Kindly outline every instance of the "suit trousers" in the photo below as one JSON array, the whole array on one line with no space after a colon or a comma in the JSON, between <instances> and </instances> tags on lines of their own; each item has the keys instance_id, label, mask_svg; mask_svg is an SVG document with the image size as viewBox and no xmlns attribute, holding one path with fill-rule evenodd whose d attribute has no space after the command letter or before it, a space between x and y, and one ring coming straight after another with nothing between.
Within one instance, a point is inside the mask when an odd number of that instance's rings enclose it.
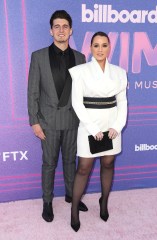
<instances>
[{"instance_id":1,"label":"suit trousers","mask_svg":"<svg viewBox=\"0 0 157 240\"><path fill-rule=\"evenodd\" d=\"M44 130L45 136L46 134L46 139L42 141L41 140L43 153L42 161L43 159L42 170L42 179L43 201L46 202L51 202L55 193L53 193L54 187L55 172L58 162L59 154L61 149L63 165L63 171L65 187L65 192L67 195L72 197L72 192L74 180L76 169L76 161L77 139L77 129L63 130L56 130L46 129L48 130Z\"/></svg>"}]
</instances>

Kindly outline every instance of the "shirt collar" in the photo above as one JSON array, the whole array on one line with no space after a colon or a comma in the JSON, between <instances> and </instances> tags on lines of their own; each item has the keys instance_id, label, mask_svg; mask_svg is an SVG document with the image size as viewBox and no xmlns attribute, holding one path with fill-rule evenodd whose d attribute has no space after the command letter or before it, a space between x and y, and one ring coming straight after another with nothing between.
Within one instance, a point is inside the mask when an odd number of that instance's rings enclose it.
<instances>
[{"instance_id":1,"label":"shirt collar","mask_svg":"<svg viewBox=\"0 0 157 240\"><path fill-rule=\"evenodd\" d=\"M70 50L69 44L67 49L63 51L59 48L53 43L52 45L54 50L56 54L61 54L68 55L69 53L69 48Z\"/></svg>"}]
</instances>

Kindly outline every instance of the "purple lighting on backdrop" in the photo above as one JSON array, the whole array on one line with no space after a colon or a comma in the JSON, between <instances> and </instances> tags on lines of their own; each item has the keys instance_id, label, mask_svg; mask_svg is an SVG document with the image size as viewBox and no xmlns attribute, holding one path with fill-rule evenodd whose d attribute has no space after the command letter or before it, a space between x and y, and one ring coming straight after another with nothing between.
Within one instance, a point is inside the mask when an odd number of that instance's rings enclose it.
<instances>
[{"instance_id":1,"label":"purple lighting on backdrop","mask_svg":"<svg viewBox=\"0 0 157 240\"><path fill-rule=\"evenodd\" d=\"M81 15L83 0L79 0L74 5L72 0L64 1L60 0L54 1L41 0L39 5L38 1L24 0L9 1L4 0L0 3L1 7L0 19L2 22L2 34L0 38L0 48L1 52L0 61L0 67L2 66L0 73L3 88L0 93L1 101L0 128L1 132L0 145L0 167L1 171L0 182L0 202L32 198L38 198L42 196L41 189L41 175L42 153L39 139L35 138L31 129L28 123L27 110L27 83L31 52L50 45L52 40L49 35L49 18L52 12L60 8L65 9L71 14L73 21L73 35L70 39L70 46L75 49L84 53L88 62L91 56L90 49L90 41L92 36L96 31L101 30L108 33L111 41L111 49L109 61L126 69L128 73L128 88L127 92L128 100L128 118L127 125L123 133L123 150L121 154L117 156L114 181L113 190L122 190L135 188L152 187L156 187L157 170L156 157L157 147L156 136L157 116L156 93L157 87L156 72L157 62L156 24L147 21L144 23L133 23L129 21L125 24L118 19L116 23L88 22L82 22ZM135 4L131 4L129 0L125 0L125 4L118 4L116 0L110 1L106 0L105 5L112 5L112 9L116 9L117 13L123 10L130 12L134 11L136 6L139 11L145 8L149 13L152 9L156 9L156 3L150 2L148 6L146 5L147 1L143 0L141 5L139 1L132 0ZM64 182L63 178L61 154L56 171L55 186L55 196L64 195ZM87 192L91 192L100 191L99 170L99 161L96 161ZM93 9L94 2L89 0L86 4L88 9ZM21 159L20 152L24 153L27 152L26 159ZM149 147L150 151L146 151Z\"/></svg>"},{"instance_id":2,"label":"purple lighting on backdrop","mask_svg":"<svg viewBox=\"0 0 157 240\"><path fill-rule=\"evenodd\" d=\"M24 43L24 50L25 60L26 76L26 81L28 78L28 71L29 67L28 54L28 47L27 34L27 30L26 17L26 13L25 2L26 1L22 0L22 17L23 27Z\"/></svg>"},{"instance_id":3,"label":"purple lighting on backdrop","mask_svg":"<svg viewBox=\"0 0 157 240\"><path fill-rule=\"evenodd\" d=\"M23 34L23 39L24 49L25 69L26 86L27 89L28 74L29 68L28 47L27 32L26 16L25 0L22 0L21 5L22 3L22 22L23 26L22 24ZM18 117L14 118L14 120L22 121L27 120L28 120L28 117L22 117L18 118L20 117L16 118Z\"/></svg>"},{"instance_id":4,"label":"purple lighting on backdrop","mask_svg":"<svg viewBox=\"0 0 157 240\"><path fill-rule=\"evenodd\" d=\"M7 2L8 1L4 0L4 5L5 19L5 23L6 35L7 51L8 62L9 76L10 93L11 103L11 116L13 120L14 118L14 104L13 89L13 79L12 68L11 53L11 48L10 44L9 31L8 16L7 6Z\"/></svg>"}]
</instances>

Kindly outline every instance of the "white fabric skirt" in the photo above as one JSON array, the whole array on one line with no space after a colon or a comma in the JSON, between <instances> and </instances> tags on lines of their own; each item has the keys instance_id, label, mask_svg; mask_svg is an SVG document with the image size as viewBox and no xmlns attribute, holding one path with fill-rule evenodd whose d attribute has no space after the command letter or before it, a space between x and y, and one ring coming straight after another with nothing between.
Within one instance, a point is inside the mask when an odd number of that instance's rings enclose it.
<instances>
[{"instance_id":1,"label":"white fabric skirt","mask_svg":"<svg viewBox=\"0 0 157 240\"><path fill-rule=\"evenodd\" d=\"M87 130L82 123L83 122L80 122L78 130L77 143L77 156L82 157L87 157L87 158L103 156L108 155L113 155L117 154L121 152L121 133L119 133L117 137L111 141L113 141L113 149L106 151L94 154L91 154L89 146L88 137L90 135L91 135ZM104 109L87 109L88 112L93 122L97 124L102 132L108 131L114 122L117 116L117 107L112 107L114 108Z\"/></svg>"}]
</instances>

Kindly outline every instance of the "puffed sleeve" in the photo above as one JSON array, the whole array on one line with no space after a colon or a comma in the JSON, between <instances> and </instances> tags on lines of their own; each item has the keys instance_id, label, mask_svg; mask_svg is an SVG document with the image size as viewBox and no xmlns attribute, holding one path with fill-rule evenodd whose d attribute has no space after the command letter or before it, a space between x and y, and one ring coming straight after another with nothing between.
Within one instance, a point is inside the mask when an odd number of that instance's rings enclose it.
<instances>
[{"instance_id":1,"label":"puffed sleeve","mask_svg":"<svg viewBox=\"0 0 157 240\"><path fill-rule=\"evenodd\" d=\"M117 107L117 116L116 121L112 124L111 128L115 129L118 133L120 133L125 125L126 124L127 114L127 99L126 95L127 81L127 77L126 72L125 70L121 70L121 78L122 84L120 92L119 91L117 95L116 93Z\"/></svg>"},{"instance_id":2,"label":"puffed sleeve","mask_svg":"<svg viewBox=\"0 0 157 240\"><path fill-rule=\"evenodd\" d=\"M99 127L94 123L92 121L83 103L83 97L84 87L83 80L81 76L81 70L80 66L77 66L70 69L69 70L70 74L72 78L72 105L77 115L81 122L85 127L88 131L89 133L90 136L90 134L94 136L99 132L101 131Z\"/></svg>"}]
</instances>

